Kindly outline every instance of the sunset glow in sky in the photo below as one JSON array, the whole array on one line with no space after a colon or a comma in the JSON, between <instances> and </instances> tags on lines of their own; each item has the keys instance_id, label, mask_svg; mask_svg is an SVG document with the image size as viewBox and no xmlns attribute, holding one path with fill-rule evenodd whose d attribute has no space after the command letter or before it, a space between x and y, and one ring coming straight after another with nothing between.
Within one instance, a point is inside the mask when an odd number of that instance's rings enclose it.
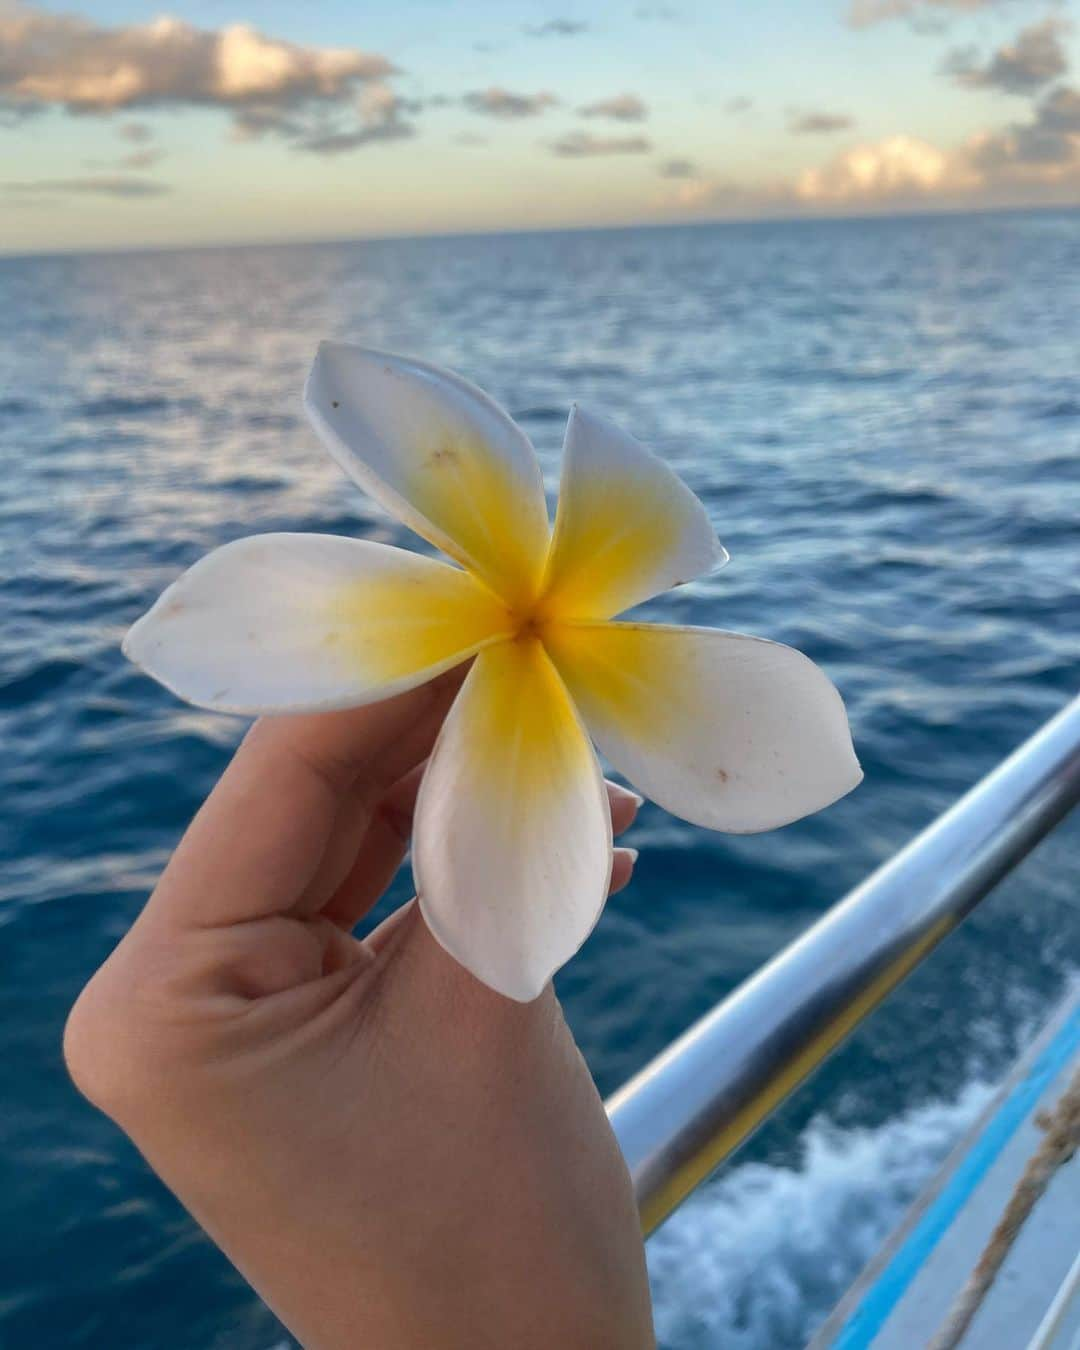
<instances>
[{"instance_id":1,"label":"sunset glow in sky","mask_svg":"<svg viewBox=\"0 0 1080 1350\"><path fill-rule=\"evenodd\" d=\"M1029 0L712 0L596 4L526 0L405 0L371 6L332 0L314 6L268 0L237 10L234 0L180 0L166 12L140 0L87 0L77 9L0 1L0 251L11 251L377 235L1080 203L1080 38L1068 4Z\"/></svg>"}]
</instances>

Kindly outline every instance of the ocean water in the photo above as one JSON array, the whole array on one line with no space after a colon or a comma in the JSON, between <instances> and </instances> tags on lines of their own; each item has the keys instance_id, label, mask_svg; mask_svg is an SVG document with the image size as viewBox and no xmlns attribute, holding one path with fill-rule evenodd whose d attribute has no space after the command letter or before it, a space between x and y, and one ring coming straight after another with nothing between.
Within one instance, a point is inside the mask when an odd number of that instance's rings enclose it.
<instances>
[{"instance_id":1,"label":"ocean water","mask_svg":"<svg viewBox=\"0 0 1080 1350\"><path fill-rule=\"evenodd\" d=\"M637 875L558 982L567 1011L602 1091L611 1090L923 826L1061 706L1080 681L1080 214L1041 213L863 222L748 225L0 261L0 1153L0 1344L7 1347L272 1350L290 1340L113 1128L75 1096L60 1065L60 1027L77 990L129 925L183 827L228 757L244 724L183 707L121 659L122 632L169 580L209 548L248 532L299 528L407 543L406 535L339 475L301 418L300 386L318 338L334 335L416 353L464 372L499 397L532 436L553 487L564 418L573 397L600 405L671 460L704 500L733 559L725 570L647 607L652 616L738 629L795 644L824 665L845 694L866 779L855 793L819 816L768 836L709 835L646 807L629 840L642 849ZM666 1349L799 1347L975 1111L1078 964L1077 823L1047 842L649 1246L659 1331Z\"/></svg>"}]
</instances>

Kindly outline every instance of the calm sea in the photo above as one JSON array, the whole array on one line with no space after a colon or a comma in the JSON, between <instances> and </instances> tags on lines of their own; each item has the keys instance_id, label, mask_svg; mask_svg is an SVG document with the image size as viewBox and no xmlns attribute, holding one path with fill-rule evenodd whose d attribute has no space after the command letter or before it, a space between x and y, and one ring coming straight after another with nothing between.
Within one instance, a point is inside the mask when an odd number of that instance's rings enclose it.
<instances>
[{"instance_id":1,"label":"calm sea","mask_svg":"<svg viewBox=\"0 0 1080 1350\"><path fill-rule=\"evenodd\" d=\"M299 528L410 543L322 454L299 411L301 383L319 337L349 338L421 355L460 370L497 395L531 434L553 484L566 409L575 396L601 406L671 460L705 501L733 561L718 575L649 606L655 616L742 630L795 644L823 664L845 694L867 779L855 794L819 816L766 837L716 837L647 807L630 841L642 849L638 875L558 982L569 1016L602 1090L611 1090L1057 711L1080 682L1080 214L1049 214L666 229L0 261L0 1065L0 1343L9 1349L269 1350L292 1343L115 1130L74 1096L59 1062L60 1027L73 996L130 923L187 820L226 761L243 725L181 706L120 658L120 635L164 585L209 548L248 532ZM659 1326L667 1350L797 1348L961 1129L1078 962L1078 830L1074 823L1044 846L650 1246Z\"/></svg>"}]
</instances>

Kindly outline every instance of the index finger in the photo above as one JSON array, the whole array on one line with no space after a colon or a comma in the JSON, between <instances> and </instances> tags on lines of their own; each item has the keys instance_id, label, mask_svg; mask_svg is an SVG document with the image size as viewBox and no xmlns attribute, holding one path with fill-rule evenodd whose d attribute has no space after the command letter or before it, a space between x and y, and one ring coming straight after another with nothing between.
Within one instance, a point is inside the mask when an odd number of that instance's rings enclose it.
<instances>
[{"instance_id":1,"label":"index finger","mask_svg":"<svg viewBox=\"0 0 1080 1350\"><path fill-rule=\"evenodd\" d=\"M288 912L316 872L343 804L360 794L375 803L389 787L427 756L465 671L460 668L390 700L343 712L263 718L254 725L184 836L159 883L146 911L186 926L226 925Z\"/></svg>"}]
</instances>

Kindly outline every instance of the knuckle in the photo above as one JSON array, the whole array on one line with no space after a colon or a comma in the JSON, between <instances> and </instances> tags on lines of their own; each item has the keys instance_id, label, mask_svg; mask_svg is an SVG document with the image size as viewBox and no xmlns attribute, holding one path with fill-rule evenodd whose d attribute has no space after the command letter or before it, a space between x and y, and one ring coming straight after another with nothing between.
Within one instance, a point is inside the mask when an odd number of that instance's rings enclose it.
<instances>
[{"instance_id":1,"label":"knuckle","mask_svg":"<svg viewBox=\"0 0 1080 1350\"><path fill-rule=\"evenodd\" d=\"M116 1024L116 1018L109 1007L100 971L82 991L68 1015L63 1034L63 1054L68 1073L78 1091L95 1105L108 1112L119 1087Z\"/></svg>"},{"instance_id":2,"label":"knuckle","mask_svg":"<svg viewBox=\"0 0 1080 1350\"><path fill-rule=\"evenodd\" d=\"M153 1036L136 991L129 987L114 968L115 954L86 984L68 1015L63 1034L63 1055L69 1076L80 1093L106 1114L117 1120L142 1099L152 1075Z\"/></svg>"}]
</instances>

